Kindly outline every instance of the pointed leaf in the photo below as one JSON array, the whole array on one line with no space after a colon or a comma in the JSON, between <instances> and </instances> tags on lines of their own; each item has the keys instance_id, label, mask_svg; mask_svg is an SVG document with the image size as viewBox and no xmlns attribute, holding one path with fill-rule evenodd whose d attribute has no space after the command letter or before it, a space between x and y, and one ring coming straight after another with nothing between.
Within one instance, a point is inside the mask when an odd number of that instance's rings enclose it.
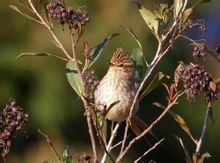
<instances>
[{"instance_id":1,"label":"pointed leaf","mask_svg":"<svg viewBox=\"0 0 220 163\"><path fill-rule=\"evenodd\" d=\"M23 52L25 53L21 53L16 57L17 59L22 57L31 56L45 56L54 57L62 60L66 60L67 62L67 59L59 56L55 55L45 52ZM80 62L79 60L78 62Z\"/></svg>"},{"instance_id":2,"label":"pointed leaf","mask_svg":"<svg viewBox=\"0 0 220 163\"><path fill-rule=\"evenodd\" d=\"M107 37L101 42L98 44L93 48L91 50L89 55L86 59L85 64L83 70L84 72L87 68L88 70L97 60L102 53L102 52L106 45L109 41L109 40L118 35L120 34L113 34Z\"/></svg>"},{"instance_id":3,"label":"pointed leaf","mask_svg":"<svg viewBox=\"0 0 220 163\"><path fill-rule=\"evenodd\" d=\"M176 19L179 15L181 10L182 10L184 3L183 1L185 0L174 0L174 4L173 11L174 19Z\"/></svg>"},{"instance_id":4,"label":"pointed leaf","mask_svg":"<svg viewBox=\"0 0 220 163\"><path fill-rule=\"evenodd\" d=\"M159 108L166 109L166 107L160 103L158 102L153 102L152 105L158 107Z\"/></svg>"},{"instance_id":5,"label":"pointed leaf","mask_svg":"<svg viewBox=\"0 0 220 163\"><path fill-rule=\"evenodd\" d=\"M176 88L178 86L179 80L179 73L183 70L184 66L184 63L181 61L179 61L179 64L176 68L174 72L174 81Z\"/></svg>"},{"instance_id":6,"label":"pointed leaf","mask_svg":"<svg viewBox=\"0 0 220 163\"><path fill-rule=\"evenodd\" d=\"M166 78L163 78L167 76L162 73L163 72L158 72L154 77L153 79L143 92L140 97L140 99L142 99L147 95L153 90L162 84Z\"/></svg>"},{"instance_id":7,"label":"pointed leaf","mask_svg":"<svg viewBox=\"0 0 220 163\"><path fill-rule=\"evenodd\" d=\"M184 151L186 158L186 163L192 163L192 162L189 151L188 151L183 142L181 138L176 136L177 139L180 143Z\"/></svg>"},{"instance_id":8,"label":"pointed leaf","mask_svg":"<svg viewBox=\"0 0 220 163\"><path fill-rule=\"evenodd\" d=\"M71 86L79 96L83 95L81 94L83 89L83 83L81 77L78 73L76 67L76 65L71 62L68 62L66 66L66 72L67 78Z\"/></svg>"},{"instance_id":9,"label":"pointed leaf","mask_svg":"<svg viewBox=\"0 0 220 163\"><path fill-rule=\"evenodd\" d=\"M19 58L27 56L51 56L52 54L45 52L38 52L40 53L36 52L22 52L24 53L20 53L16 58Z\"/></svg>"},{"instance_id":10,"label":"pointed leaf","mask_svg":"<svg viewBox=\"0 0 220 163\"><path fill-rule=\"evenodd\" d=\"M133 30L126 27L122 26L135 40L139 47L142 52L143 52L143 49L141 44L138 38L134 32L133 31Z\"/></svg>"},{"instance_id":11,"label":"pointed leaf","mask_svg":"<svg viewBox=\"0 0 220 163\"><path fill-rule=\"evenodd\" d=\"M188 126L183 118L179 115L171 110L168 111L168 112L174 119L185 133L188 134L195 144L197 144L197 142L192 135L192 134L189 128L188 127Z\"/></svg>"},{"instance_id":12,"label":"pointed leaf","mask_svg":"<svg viewBox=\"0 0 220 163\"><path fill-rule=\"evenodd\" d=\"M136 2L137 5L139 9L139 11L145 22L148 26L152 32L156 37L158 40L159 36L158 35L159 21L156 15L151 11L145 8L140 4Z\"/></svg>"},{"instance_id":13,"label":"pointed leaf","mask_svg":"<svg viewBox=\"0 0 220 163\"><path fill-rule=\"evenodd\" d=\"M168 112L178 124L185 133L192 139L195 144L197 144L197 140L193 138L195 137L192 136L192 134L189 128L188 127L188 126L183 118L179 115L171 110L168 110ZM166 107L160 103L156 102L155 102L151 104L157 107L162 109L166 109Z\"/></svg>"},{"instance_id":14,"label":"pointed leaf","mask_svg":"<svg viewBox=\"0 0 220 163\"><path fill-rule=\"evenodd\" d=\"M183 24L187 22L187 19L188 21L193 12L193 8L191 7L187 9L183 12L182 20L181 23Z\"/></svg>"},{"instance_id":15,"label":"pointed leaf","mask_svg":"<svg viewBox=\"0 0 220 163\"><path fill-rule=\"evenodd\" d=\"M41 22L33 17L21 11L17 6L13 5L9 5L9 7L20 14L29 19L39 23L41 24Z\"/></svg>"},{"instance_id":16,"label":"pointed leaf","mask_svg":"<svg viewBox=\"0 0 220 163\"><path fill-rule=\"evenodd\" d=\"M119 100L116 101L110 104L106 110L107 111L106 114L117 104L121 101Z\"/></svg>"}]
</instances>

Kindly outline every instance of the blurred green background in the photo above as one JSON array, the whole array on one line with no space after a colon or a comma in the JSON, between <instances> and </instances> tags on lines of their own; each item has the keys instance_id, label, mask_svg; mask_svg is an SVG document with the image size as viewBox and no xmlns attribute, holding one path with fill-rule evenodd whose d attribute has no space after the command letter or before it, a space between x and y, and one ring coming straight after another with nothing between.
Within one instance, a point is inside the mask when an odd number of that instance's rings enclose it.
<instances>
[{"instance_id":1,"label":"blurred green background","mask_svg":"<svg viewBox=\"0 0 220 163\"><path fill-rule=\"evenodd\" d=\"M0 1L0 60L0 105L3 110L10 97L14 97L18 103L29 115L29 120L24 131L20 132L13 140L13 144L7 159L8 163L38 163L47 160L56 160L46 141L36 130L40 129L48 135L59 153L61 153L68 144L75 157L83 152L91 154L91 148L89 144L89 137L82 104L69 85L65 75L65 63L54 58L44 57L28 57L16 59L17 55L22 52L49 52L53 54L59 54L62 52L54 46L52 38L44 27L23 17L9 8L9 4L14 4L14 1ZM83 41L87 40L92 48L105 37L113 33L120 33L120 36L113 38L104 51L104 54L93 68L100 79L103 76L107 69L108 62L113 51L118 47L124 47L129 53L137 46L135 42L131 37L120 25L131 27L141 41L145 52L146 57L149 61L155 52L156 46L156 42L139 14L136 6L127 0L107 0L103 1L99 0L94 1L84 0L79 1L73 0L65 2L74 8L85 6L91 19L83 36L78 46L77 53L78 57L82 59L83 45ZM188 136L177 126L171 117L167 116L154 128L154 133L160 138L166 138L162 145L145 157L146 161L153 160L160 162L184 162L184 153L180 145L174 137L176 135L182 137L185 144L190 152L195 151L195 146ZM220 44L220 10L219 12L220 1L212 0L211 3L201 5L195 13L193 18L202 18L206 19L207 31L205 35L208 47L214 51L217 45ZM189 102L182 98L179 105L172 108L186 120L193 134L197 139L200 135L205 111L204 97L200 96L193 102ZM154 72L161 71L172 76L172 73L177 65L177 60L184 60L186 63L192 60L190 48L187 42L180 40L161 62ZM220 161L220 153L219 155L220 144L218 140L220 136L220 122L218 118L220 114L219 108L220 104L218 100L214 105L214 116L216 123L209 129L204 141L201 152L210 152L212 157L205 161L211 163ZM164 88L160 87L144 99L141 103L141 108L138 114L148 123L152 122L161 111L150 104L156 101L165 102L166 93ZM216 78L220 77L220 65L212 56L206 55L206 62L202 61L200 63ZM67 31L62 31L62 27L57 27L56 31L68 50L70 50L70 42ZM131 151L128 159L134 159L144 151L147 147L143 143ZM149 8L155 7L155 2L152 0L147 2L143 0L142 3ZM197 38L197 34L194 29L190 34ZM197 1L190 1L191 4Z\"/></svg>"}]
</instances>

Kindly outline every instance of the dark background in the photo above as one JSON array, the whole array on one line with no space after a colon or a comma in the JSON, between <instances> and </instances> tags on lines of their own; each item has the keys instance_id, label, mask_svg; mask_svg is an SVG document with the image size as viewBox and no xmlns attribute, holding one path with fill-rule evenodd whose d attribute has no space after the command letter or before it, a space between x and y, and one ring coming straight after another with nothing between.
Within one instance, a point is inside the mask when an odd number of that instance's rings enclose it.
<instances>
[{"instance_id":1,"label":"dark background","mask_svg":"<svg viewBox=\"0 0 220 163\"><path fill-rule=\"evenodd\" d=\"M22 52L49 52L53 54L57 54L62 53L54 46L52 38L44 27L25 18L8 7L14 1L1 1L0 10L0 108L4 108L10 97L14 97L18 103L29 115L29 120L24 131L20 132L17 136L13 138L13 144L6 162L15 163L38 163L47 160L56 160L45 139L37 131L38 128L47 133L60 155L64 149L68 144L75 157L83 152L91 154L91 149L87 127L82 104L72 89L69 85L65 75L65 63L54 58L44 57L29 57L18 59L15 57ZM113 33L120 33L120 35L112 40L105 49L103 57L101 57L93 68L100 79L106 71L108 62L113 51L118 47L124 47L129 53L137 46L135 42L125 30L120 27L120 25L131 27L140 39L147 59L150 60L155 53L156 46L156 42L141 17L135 5L126 0L109 0L103 1L99 0L93 1L84 0L80 1L74 0L66 1L68 5L74 8L85 6L89 14L91 21L88 25L80 44L78 45L77 52L78 57L82 58L83 41L87 40L92 47L102 40L105 37ZM166 116L154 129L154 133L160 138L166 138L163 144L146 156L146 162L152 159L158 162L184 162L184 151L174 136L180 136L183 140L187 148L191 153L195 150L195 146L188 136L183 132L170 116ZM220 44L220 10L219 12L220 1L212 0L211 3L201 5L194 14L194 18L202 18L206 19L207 31L204 36L207 42L207 46L214 51L217 45ZM185 97L180 99L180 104L172 108L185 119L194 136L198 138L201 131L205 110L204 96L200 95L194 102L185 101ZM172 76L172 73L177 65L177 60L184 60L186 63L192 60L190 48L187 42L183 41L177 41L174 47L160 63L154 73L161 71ZM220 113L220 101L215 102L213 112L216 123L209 129L204 141L201 152L210 152L212 157L205 161L211 163L220 161L219 149L220 123L219 119ZM156 101L165 102L166 93L164 88L160 87L145 98L141 103L141 108L138 114L148 123L152 122L161 110L152 106L151 103ZM220 77L219 64L211 55L207 54L206 58L206 62L202 61L198 62L216 79ZM134 159L146 149L145 143L139 143L129 154L127 159ZM71 49L67 31L62 31L62 27L58 26L56 30L58 35L64 43L68 50ZM155 1L141 1L146 7L151 8L155 6ZM194 29L191 33L193 38L198 38ZM197 1L189 1L192 3Z\"/></svg>"}]
</instances>

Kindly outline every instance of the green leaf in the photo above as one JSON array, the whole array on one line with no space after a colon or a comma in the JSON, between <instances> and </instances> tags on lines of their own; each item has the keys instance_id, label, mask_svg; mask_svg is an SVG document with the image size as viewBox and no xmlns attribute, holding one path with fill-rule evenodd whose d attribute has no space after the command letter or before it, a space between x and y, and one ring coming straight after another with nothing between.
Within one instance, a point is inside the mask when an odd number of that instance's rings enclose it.
<instances>
[{"instance_id":1,"label":"green leaf","mask_svg":"<svg viewBox=\"0 0 220 163\"><path fill-rule=\"evenodd\" d=\"M118 35L120 34L117 33L115 34L113 34L107 37L98 44L93 48L92 48L88 57L86 58L85 63L83 70L84 71L88 69L95 63L102 53L102 52L109 41L109 40Z\"/></svg>"},{"instance_id":2,"label":"green leaf","mask_svg":"<svg viewBox=\"0 0 220 163\"><path fill-rule=\"evenodd\" d=\"M140 4L136 2L135 2L137 5L139 9L139 11L145 22L148 26L157 39L160 37L158 35L159 21L156 15L151 11L145 8Z\"/></svg>"},{"instance_id":3,"label":"green leaf","mask_svg":"<svg viewBox=\"0 0 220 163\"><path fill-rule=\"evenodd\" d=\"M67 62L67 59L59 56L55 55L45 52L23 52L25 53L21 53L16 57L17 59L20 58L28 56L45 56L54 57L62 60L66 60Z\"/></svg>"},{"instance_id":4,"label":"green leaf","mask_svg":"<svg viewBox=\"0 0 220 163\"><path fill-rule=\"evenodd\" d=\"M67 78L71 86L80 97L82 94L83 87L83 83L81 77L78 73L77 70L76 65L69 61L66 66L66 72Z\"/></svg>"},{"instance_id":5,"label":"green leaf","mask_svg":"<svg viewBox=\"0 0 220 163\"><path fill-rule=\"evenodd\" d=\"M135 33L134 34L133 30L126 27L122 26L135 40L139 47L142 52L143 52L143 49L141 44Z\"/></svg>"},{"instance_id":6,"label":"green leaf","mask_svg":"<svg viewBox=\"0 0 220 163\"><path fill-rule=\"evenodd\" d=\"M174 4L173 11L174 19L175 19L179 16L180 12L182 9L184 4L183 0L174 0Z\"/></svg>"},{"instance_id":7,"label":"green leaf","mask_svg":"<svg viewBox=\"0 0 220 163\"><path fill-rule=\"evenodd\" d=\"M158 72L154 77L153 79L143 92L140 97L140 99L142 99L147 95L153 90L162 84L162 81L163 83L165 78L163 78L167 76L165 75L161 72Z\"/></svg>"},{"instance_id":8,"label":"green leaf","mask_svg":"<svg viewBox=\"0 0 220 163\"><path fill-rule=\"evenodd\" d=\"M157 6L158 9L154 11L155 14L160 21L162 23L166 25L168 22L169 21L172 9L172 7L169 7L168 4L161 4ZM164 25L163 26L164 28Z\"/></svg>"},{"instance_id":9,"label":"green leaf","mask_svg":"<svg viewBox=\"0 0 220 163\"><path fill-rule=\"evenodd\" d=\"M131 58L134 60L136 68L135 69L135 81L136 83L140 83L143 78L144 72L144 71L146 67L143 54L142 50L139 48L134 48L131 54Z\"/></svg>"},{"instance_id":10,"label":"green leaf","mask_svg":"<svg viewBox=\"0 0 220 163\"><path fill-rule=\"evenodd\" d=\"M38 52L40 53L36 52L22 52L24 53L20 53L16 58L19 58L27 56L51 56L52 54L45 52Z\"/></svg>"},{"instance_id":11,"label":"green leaf","mask_svg":"<svg viewBox=\"0 0 220 163\"><path fill-rule=\"evenodd\" d=\"M19 13L25 17L36 22L40 23L39 20L38 20L31 16L21 11L17 6L13 5L9 5L10 8Z\"/></svg>"},{"instance_id":12,"label":"green leaf","mask_svg":"<svg viewBox=\"0 0 220 163\"><path fill-rule=\"evenodd\" d=\"M72 163L73 161L72 156L70 154L69 147L68 146L64 149L63 154L63 163Z\"/></svg>"}]
</instances>

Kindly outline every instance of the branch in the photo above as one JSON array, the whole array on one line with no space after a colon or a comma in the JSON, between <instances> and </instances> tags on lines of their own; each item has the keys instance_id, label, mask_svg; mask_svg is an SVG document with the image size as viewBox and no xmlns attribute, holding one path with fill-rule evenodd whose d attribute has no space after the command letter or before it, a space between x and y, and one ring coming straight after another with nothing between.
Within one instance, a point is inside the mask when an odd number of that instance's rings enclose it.
<instances>
[{"instance_id":1,"label":"branch","mask_svg":"<svg viewBox=\"0 0 220 163\"><path fill-rule=\"evenodd\" d=\"M63 51L65 55L69 60L73 60L66 50L62 44L56 36L53 30L50 25L49 26L38 12L32 2L32 0L28 0L30 6L34 13L39 19L41 23L39 24L42 24L48 29L55 41L58 47Z\"/></svg>"},{"instance_id":2,"label":"branch","mask_svg":"<svg viewBox=\"0 0 220 163\"><path fill-rule=\"evenodd\" d=\"M79 67L79 65L77 61L75 49L76 44L75 43L73 34L71 32L71 37L70 35L71 40L72 50L72 54L73 60L70 60L74 63L72 64L75 64L76 70L80 78L80 83L83 83L82 75L82 73ZM81 92L82 90L81 94L83 91L83 95L85 92L85 88L84 84L81 85L83 86ZM87 101L86 102L87 104Z\"/></svg>"},{"instance_id":3,"label":"branch","mask_svg":"<svg viewBox=\"0 0 220 163\"><path fill-rule=\"evenodd\" d=\"M101 161L101 163L105 163L106 161L107 153L109 156L109 153L112 148L111 149L113 141L117 133L119 126L120 122L119 124L118 122L114 128L114 130L113 130L110 138L108 144L106 148L107 151L105 152Z\"/></svg>"},{"instance_id":4,"label":"branch","mask_svg":"<svg viewBox=\"0 0 220 163\"><path fill-rule=\"evenodd\" d=\"M44 136L47 142L51 148L51 149L55 155L57 159L58 162L61 161L60 156L59 157L58 153L53 145L51 140L49 139L48 135L47 135L44 133L39 129L38 128L38 132L43 136Z\"/></svg>"},{"instance_id":5,"label":"branch","mask_svg":"<svg viewBox=\"0 0 220 163\"><path fill-rule=\"evenodd\" d=\"M89 105L88 107L88 103L86 99L82 96L81 98L84 104L84 106L86 113L86 117L89 131L90 139L92 146L93 151L94 163L98 163L98 159L96 145L95 139L93 131L91 113L91 109L92 109Z\"/></svg>"},{"instance_id":6,"label":"branch","mask_svg":"<svg viewBox=\"0 0 220 163\"><path fill-rule=\"evenodd\" d=\"M97 162L98 163L98 158L96 149L96 145L94 136L91 121L91 112L89 108L87 111L87 123L88 125L90 138L92 145L93 152L94 160L95 163Z\"/></svg>"},{"instance_id":7,"label":"branch","mask_svg":"<svg viewBox=\"0 0 220 163\"><path fill-rule=\"evenodd\" d=\"M117 159L116 162L120 162L124 156L125 156L128 151L133 145L135 143L140 139L145 136L148 132L152 130L152 129L166 114L172 107L173 105L177 104L177 100L187 91L182 91L184 92L178 93L177 94L174 99L167 107L160 115L156 120L152 122L150 126L139 135L134 138L134 139L130 141L128 145L124 150L122 153L121 152Z\"/></svg>"},{"instance_id":8,"label":"branch","mask_svg":"<svg viewBox=\"0 0 220 163\"><path fill-rule=\"evenodd\" d=\"M195 153L197 156L200 152L200 148L201 149L202 142L207 131L208 125L208 119L210 115L212 107L211 109L211 106L208 105L206 111L205 117L204 120L203 127L199 141L198 141Z\"/></svg>"},{"instance_id":9,"label":"branch","mask_svg":"<svg viewBox=\"0 0 220 163\"><path fill-rule=\"evenodd\" d=\"M153 146L144 153L144 154L134 161L134 163L138 163L141 159L153 150L159 145L163 142L161 141L164 141L165 138L162 139L158 141L158 142L153 145L155 146Z\"/></svg>"}]
</instances>

